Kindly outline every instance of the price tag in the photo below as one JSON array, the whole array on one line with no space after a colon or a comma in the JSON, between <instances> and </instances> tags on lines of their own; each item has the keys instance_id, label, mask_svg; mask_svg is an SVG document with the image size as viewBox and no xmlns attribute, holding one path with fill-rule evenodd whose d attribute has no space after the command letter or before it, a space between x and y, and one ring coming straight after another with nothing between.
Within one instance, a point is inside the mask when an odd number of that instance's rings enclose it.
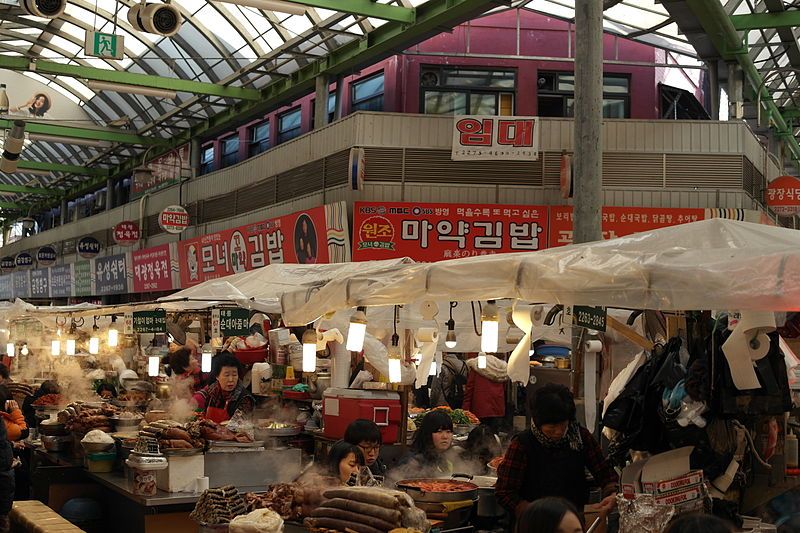
<instances>
[{"instance_id":1,"label":"price tag","mask_svg":"<svg viewBox=\"0 0 800 533\"><path fill-rule=\"evenodd\" d=\"M134 333L162 333L166 332L166 311L162 310L157 310L155 311L140 311L132 313L132 325Z\"/></svg>"},{"instance_id":2,"label":"price tag","mask_svg":"<svg viewBox=\"0 0 800 533\"><path fill-rule=\"evenodd\" d=\"M124 321L123 332L125 335L129 335L133 334L133 312L129 312L124 314Z\"/></svg>"},{"instance_id":3,"label":"price tag","mask_svg":"<svg viewBox=\"0 0 800 533\"><path fill-rule=\"evenodd\" d=\"M605 332L606 330L607 318L607 313L606 309L602 307L580 306L573 306L573 315L575 325L589 329Z\"/></svg>"}]
</instances>

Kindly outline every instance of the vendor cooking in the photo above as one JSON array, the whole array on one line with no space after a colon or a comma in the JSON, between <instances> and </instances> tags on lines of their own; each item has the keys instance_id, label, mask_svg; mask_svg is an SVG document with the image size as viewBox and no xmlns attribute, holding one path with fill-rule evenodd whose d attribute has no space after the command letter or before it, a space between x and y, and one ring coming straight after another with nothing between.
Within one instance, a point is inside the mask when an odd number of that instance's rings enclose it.
<instances>
[{"instance_id":1,"label":"vendor cooking","mask_svg":"<svg viewBox=\"0 0 800 533\"><path fill-rule=\"evenodd\" d=\"M213 359L212 375L215 381L193 395L194 399L207 418L219 423L229 420L238 411L247 414L251 413L254 407L254 399L245 388L241 380L242 368L237 358L229 352L222 352Z\"/></svg>"},{"instance_id":2,"label":"vendor cooking","mask_svg":"<svg viewBox=\"0 0 800 533\"><path fill-rule=\"evenodd\" d=\"M602 491L601 510L614 506L618 477L608 461L603 457L601 449L589 430L579 425L576 419L576 409L573 396L564 385L548 384L528 397L528 406L532 421L530 429L514 437L499 466L496 487L496 500L518 518L530 502L545 497L561 497L573 503L580 512L588 501L589 488L585 476L585 469L589 470Z\"/></svg>"}]
</instances>

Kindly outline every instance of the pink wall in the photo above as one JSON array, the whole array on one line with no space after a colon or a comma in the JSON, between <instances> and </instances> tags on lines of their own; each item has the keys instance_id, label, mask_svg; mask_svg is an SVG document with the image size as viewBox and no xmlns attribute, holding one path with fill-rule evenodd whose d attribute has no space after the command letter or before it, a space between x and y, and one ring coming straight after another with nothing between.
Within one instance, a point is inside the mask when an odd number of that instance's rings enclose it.
<instances>
[{"instance_id":1,"label":"pink wall","mask_svg":"<svg viewBox=\"0 0 800 533\"><path fill-rule=\"evenodd\" d=\"M350 86L353 81L383 71L385 76L384 110L388 112L420 113L419 75L421 65L455 65L515 69L517 73L517 88L515 100L515 113L519 115L537 115L536 81L540 70L574 72L575 37L573 24L525 10L519 10L520 40L517 52L517 11L508 11L477 19L457 27L451 33L443 33L427 40L399 55L393 56L344 78L343 105L342 116L350 114ZM629 74L631 78L630 119L659 119L659 105L655 67L619 64L605 64L604 72ZM664 58L653 47L606 34L604 38L604 60L651 63ZM299 105L302 109L302 132L310 132L313 110L311 94L256 120L244 124L236 130L240 138L239 161L247 157L248 128L266 118L270 121L270 144L274 147L278 132L277 116ZM204 143L203 147L215 144L215 168L219 168L221 146L218 139L228 137L229 133L215 140Z\"/></svg>"}]
</instances>

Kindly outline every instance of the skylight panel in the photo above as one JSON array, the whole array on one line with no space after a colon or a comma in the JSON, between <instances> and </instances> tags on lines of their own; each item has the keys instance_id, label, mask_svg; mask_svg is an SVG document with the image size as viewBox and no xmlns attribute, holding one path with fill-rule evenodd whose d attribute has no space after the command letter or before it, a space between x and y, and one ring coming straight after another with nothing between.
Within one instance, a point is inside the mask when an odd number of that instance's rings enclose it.
<instances>
[{"instance_id":1,"label":"skylight panel","mask_svg":"<svg viewBox=\"0 0 800 533\"><path fill-rule=\"evenodd\" d=\"M90 99L95 96L95 92L92 90L85 84L77 79L72 77L62 76L55 77L62 83L68 86L81 95L84 99Z\"/></svg>"},{"instance_id":2,"label":"skylight panel","mask_svg":"<svg viewBox=\"0 0 800 533\"><path fill-rule=\"evenodd\" d=\"M246 43L238 32L231 24L228 19L221 14L212 5L206 5L196 15L197 19L203 21L203 25L211 31L219 38L227 43L231 44L235 49Z\"/></svg>"},{"instance_id":3,"label":"skylight panel","mask_svg":"<svg viewBox=\"0 0 800 533\"><path fill-rule=\"evenodd\" d=\"M50 38L50 42L54 45L66 51L71 55L75 55L82 51L82 46L76 44L60 36L56 35Z\"/></svg>"}]
</instances>

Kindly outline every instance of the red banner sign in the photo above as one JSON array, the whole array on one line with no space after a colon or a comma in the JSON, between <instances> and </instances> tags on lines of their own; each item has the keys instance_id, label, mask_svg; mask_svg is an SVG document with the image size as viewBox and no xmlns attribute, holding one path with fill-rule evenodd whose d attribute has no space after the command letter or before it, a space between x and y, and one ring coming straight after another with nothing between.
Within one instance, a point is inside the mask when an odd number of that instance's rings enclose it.
<instances>
[{"instance_id":1,"label":"red banner sign","mask_svg":"<svg viewBox=\"0 0 800 533\"><path fill-rule=\"evenodd\" d=\"M783 216L791 216L800 213L800 179L792 176L780 176L768 184L766 201L768 206L777 214Z\"/></svg>"},{"instance_id":2,"label":"red banner sign","mask_svg":"<svg viewBox=\"0 0 800 533\"><path fill-rule=\"evenodd\" d=\"M433 262L447 259L509 252L536 251L547 247L547 206L497 205L477 205L391 202L356 202L354 209L354 240L353 261L388 259L407 256L417 261Z\"/></svg>"},{"instance_id":3,"label":"red banner sign","mask_svg":"<svg viewBox=\"0 0 800 533\"><path fill-rule=\"evenodd\" d=\"M169 244L132 252L133 276L133 282L134 292L138 293L168 291L174 289L171 274L171 257Z\"/></svg>"},{"instance_id":4,"label":"red banner sign","mask_svg":"<svg viewBox=\"0 0 800 533\"><path fill-rule=\"evenodd\" d=\"M113 237L115 242L120 245L127 246L136 244L140 238L140 229L137 222L129 221L123 221L115 226L113 229Z\"/></svg>"},{"instance_id":5,"label":"red banner sign","mask_svg":"<svg viewBox=\"0 0 800 533\"><path fill-rule=\"evenodd\" d=\"M634 207L603 207L602 214L603 239L611 239L632 234L675 225L703 220L705 216L705 210L701 208L656 208ZM550 229L549 244L550 248L571 244L573 240L573 210L571 206L550 206Z\"/></svg>"},{"instance_id":6,"label":"red banner sign","mask_svg":"<svg viewBox=\"0 0 800 533\"><path fill-rule=\"evenodd\" d=\"M339 248L347 249L347 229L346 220L341 220L345 212L338 203L259 222L179 242L180 271L182 287L189 287L204 281L251 270L273 263L327 263L332 261L329 251L329 243L333 248L336 261L347 261L350 253L340 254Z\"/></svg>"}]
</instances>

